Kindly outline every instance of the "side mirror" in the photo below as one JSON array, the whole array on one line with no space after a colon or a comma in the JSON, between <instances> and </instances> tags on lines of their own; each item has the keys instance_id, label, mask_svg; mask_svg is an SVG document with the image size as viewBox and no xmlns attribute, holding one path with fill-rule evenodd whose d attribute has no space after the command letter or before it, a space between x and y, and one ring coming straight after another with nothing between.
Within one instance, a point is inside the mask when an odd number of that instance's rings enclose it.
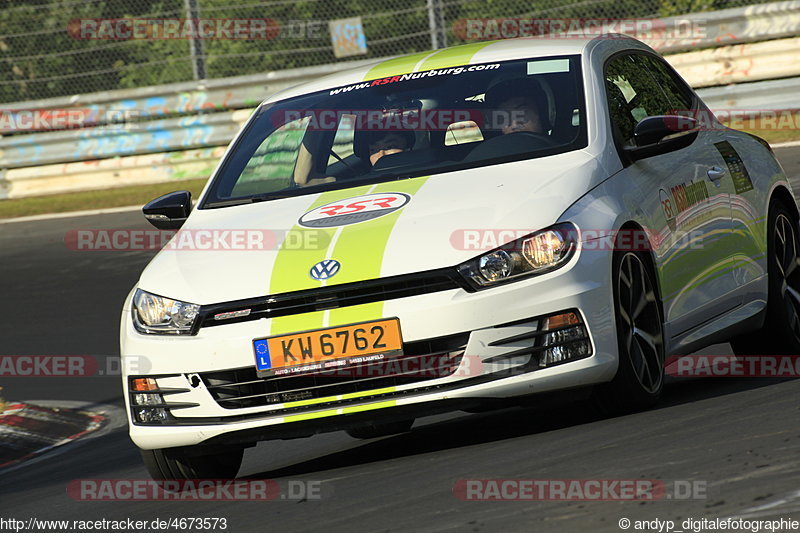
<instances>
[{"instance_id":1,"label":"side mirror","mask_svg":"<svg viewBox=\"0 0 800 533\"><path fill-rule=\"evenodd\" d=\"M142 208L143 213L146 219L155 227L162 230L179 229L188 217L191 210L191 192L183 190L169 193L151 201Z\"/></svg>"},{"instance_id":2,"label":"side mirror","mask_svg":"<svg viewBox=\"0 0 800 533\"><path fill-rule=\"evenodd\" d=\"M624 149L630 159L634 161L679 150L692 144L698 135L700 125L696 119L689 117L672 115L654 116L645 118L636 125L634 131L634 141L637 146Z\"/></svg>"}]
</instances>

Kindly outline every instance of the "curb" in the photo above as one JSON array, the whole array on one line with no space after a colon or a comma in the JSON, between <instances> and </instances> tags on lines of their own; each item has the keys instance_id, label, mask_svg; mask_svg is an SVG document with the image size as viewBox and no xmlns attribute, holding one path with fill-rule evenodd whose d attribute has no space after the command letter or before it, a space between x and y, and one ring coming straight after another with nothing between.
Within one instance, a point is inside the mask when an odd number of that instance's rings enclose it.
<instances>
[{"instance_id":1,"label":"curb","mask_svg":"<svg viewBox=\"0 0 800 533\"><path fill-rule=\"evenodd\" d=\"M107 416L103 413L47 406L28 403L7 403L0 415L0 470L19 464L78 439L103 427L107 421Z\"/></svg>"}]
</instances>

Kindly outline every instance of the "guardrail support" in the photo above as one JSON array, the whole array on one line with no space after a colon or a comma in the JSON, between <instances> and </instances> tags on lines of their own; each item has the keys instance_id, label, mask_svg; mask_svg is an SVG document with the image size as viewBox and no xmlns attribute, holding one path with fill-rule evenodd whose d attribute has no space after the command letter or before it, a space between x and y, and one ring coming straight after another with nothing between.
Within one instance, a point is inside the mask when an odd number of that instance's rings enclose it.
<instances>
[{"instance_id":1,"label":"guardrail support","mask_svg":"<svg viewBox=\"0 0 800 533\"><path fill-rule=\"evenodd\" d=\"M206 72L204 48L202 39L195 36L198 31L195 31L189 40L190 52L193 70L193 76L195 80L206 80ZM184 0L185 9L187 18L191 19L195 30L197 30L196 26L199 18L199 8L197 4L197 0Z\"/></svg>"},{"instance_id":2,"label":"guardrail support","mask_svg":"<svg viewBox=\"0 0 800 533\"><path fill-rule=\"evenodd\" d=\"M433 50L439 49L447 47L447 41L445 31L444 17L441 0L427 0L427 5L429 20L429 25L431 36L431 46Z\"/></svg>"}]
</instances>

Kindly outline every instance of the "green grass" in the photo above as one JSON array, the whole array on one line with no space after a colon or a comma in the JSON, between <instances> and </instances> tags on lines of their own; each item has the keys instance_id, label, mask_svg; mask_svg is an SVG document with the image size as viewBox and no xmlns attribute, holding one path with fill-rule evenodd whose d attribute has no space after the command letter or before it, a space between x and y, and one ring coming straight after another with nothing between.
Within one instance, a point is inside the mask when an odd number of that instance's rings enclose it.
<instances>
[{"instance_id":1,"label":"green grass","mask_svg":"<svg viewBox=\"0 0 800 533\"><path fill-rule=\"evenodd\" d=\"M4 200L0 200L0 219L7 218L95 209L110 208L144 204L157 197L176 190L190 190L194 198L201 192L207 180L203 179L182 181L115 188L95 191L90 191Z\"/></svg>"}]
</instances>

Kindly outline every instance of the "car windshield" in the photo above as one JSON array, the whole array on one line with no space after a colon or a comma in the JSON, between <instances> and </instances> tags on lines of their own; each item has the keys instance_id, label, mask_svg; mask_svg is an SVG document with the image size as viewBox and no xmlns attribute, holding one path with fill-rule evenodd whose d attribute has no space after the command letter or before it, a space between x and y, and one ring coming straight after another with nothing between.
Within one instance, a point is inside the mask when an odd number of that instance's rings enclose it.
<instances>
[{"instance_id":1,"label":"car windshield","mask_svg":"<svg viewBox=\"0 0 800 533\"><path fill-rule=\"evenodd\" d=\"M585 112L579 56L563 56L470 65L398 75L325 90L260 106L227 156L207 193L202 208L213 208L310 193L550 155L582 148L586 145Z\"/></svg>"}]
</instances>

